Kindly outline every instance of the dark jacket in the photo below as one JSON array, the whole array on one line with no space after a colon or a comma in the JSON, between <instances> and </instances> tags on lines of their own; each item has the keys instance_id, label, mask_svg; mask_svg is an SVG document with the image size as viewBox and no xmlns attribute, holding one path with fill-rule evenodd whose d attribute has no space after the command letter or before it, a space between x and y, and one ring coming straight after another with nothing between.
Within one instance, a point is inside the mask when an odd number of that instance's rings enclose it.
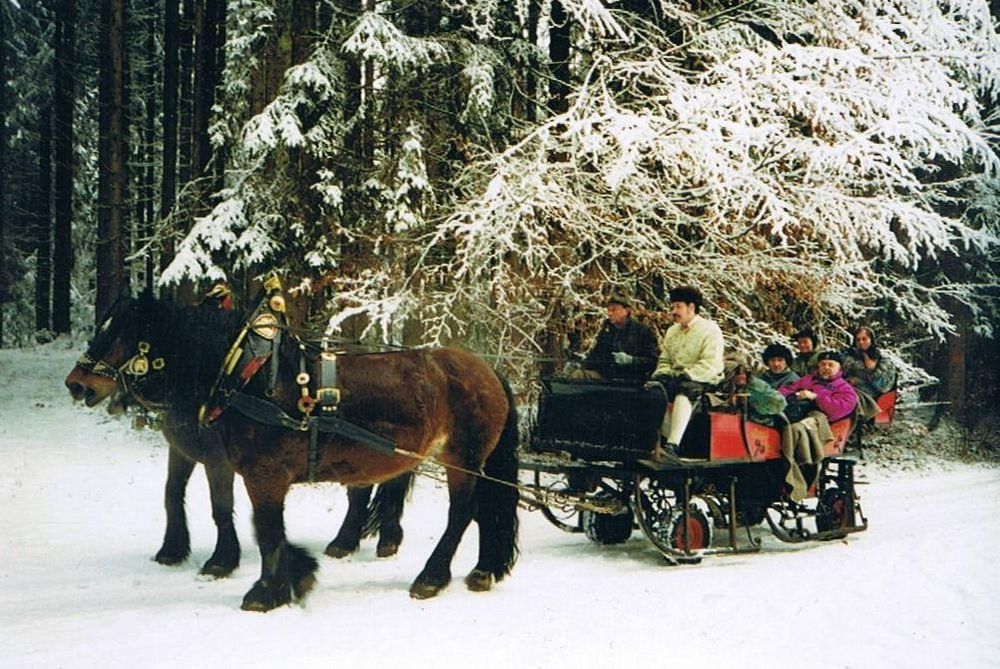
<instances>
[{"instance_id":1,"label":"dark jacket","mask_svg":"<svg viewBox=\"0 0 1000 669\"><path fill-rule=\"evenodd\" d=\"M864 392L874 399L896 387L897 373L894 365L873 345L868 352L869 356L876 361L876 366L872 369L868 369L865 365L862 352L856 348L848 348L843 353L843 377L858 390Z\"/></svg>"},{"instance_id":2,"label":"dark jacket","mask_svg":"<svg viewBox=\"0 0 1000 669\"><path fill-rule=\"evenodd\" d=\"M786 369L786 371L778 373L773 373L769 369L759 374L758 377L768 384L771 388L776 389L799 380L800 375L790 369Z\"/></svg>"},{"instance_id":3,"label":"dark jacket","mask_svg":"<svg viewBox=\"0 0 1000 669\"><path fill-rule=\"evenodd\" d=\"M797 353L789 368L796 373L800 377L804 377L816 371L818 364L818 359L820 352L817 350L807 354Z\"/></svg>"},{"instance_id":4,"label":"dark jacket","mask_svg":"<svg viewBox=\"0 0 1000 669\"><path fill-rule=\"evenodd\" d=\"M659 346L657 338L652 329L629 317L623 329L616 328L607 318L603 323L593 347L584 361L584 367L598 372L603 378L642 381L647 379L656 365L659 354ZM615 363L613 353L619 351L627 353L635 357L632 364L621 365Z\"/></svg>"}]
</instances>

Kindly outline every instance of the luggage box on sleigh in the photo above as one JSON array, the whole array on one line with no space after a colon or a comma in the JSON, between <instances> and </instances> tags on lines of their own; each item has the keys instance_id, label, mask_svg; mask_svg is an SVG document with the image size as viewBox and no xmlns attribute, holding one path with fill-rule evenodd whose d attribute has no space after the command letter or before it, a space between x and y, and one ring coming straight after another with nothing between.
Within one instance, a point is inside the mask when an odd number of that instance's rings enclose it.
<instances>
[{"instance_id":1,"label":"luggage box on sleigh","mask_svg":"<svg viewBox=\"0 0 1000 669\"><path fill-rule=\"evenodd\" d=\"M658 439L659 428L667 404L662 392L644 390L641 385L610 381L554 379L543 379L536 427L531 442L533 450L540 452L565 452L580 459L626 462L647 458Z\"/></svg>"}]
</instances>

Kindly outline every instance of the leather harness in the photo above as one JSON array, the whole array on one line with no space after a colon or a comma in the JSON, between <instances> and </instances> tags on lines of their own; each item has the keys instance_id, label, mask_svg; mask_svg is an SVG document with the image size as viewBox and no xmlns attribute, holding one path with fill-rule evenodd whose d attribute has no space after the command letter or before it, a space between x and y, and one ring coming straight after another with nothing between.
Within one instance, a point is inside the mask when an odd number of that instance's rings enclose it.
<instances>
[{"instance_id":1,"label":"leather harness","mask_svg":"<svg viewBox=\"0 0 1000 669\"><path fill-rule=\"evenodd\" d=\"M282 334L286 329L285 307L280 282L273 275L265 283L265 295L240 331L225 358L205 404L200 408L199 419L202 425L210 425L228 408L234 409L246 417L261 424L309 433L307 468L308 481L314 482L319 458L319 433L338 434L386 455L393 455L396 450L395 442L352 423L336 415L341 397L340 389L337 385L337 353L331 350L327 340L323 340L318 363L318 381L314 395L310 395L309 388L312 379L307 368L306 343L293 334L287 333L299 346L299 370L295 381L300 387L300 398L296 406L303 416L295 419L273 402L244 392L244 388L264 367L268 368L264 393L267 398L273 398L277 382Z\"/></svg>"}]
</instances>

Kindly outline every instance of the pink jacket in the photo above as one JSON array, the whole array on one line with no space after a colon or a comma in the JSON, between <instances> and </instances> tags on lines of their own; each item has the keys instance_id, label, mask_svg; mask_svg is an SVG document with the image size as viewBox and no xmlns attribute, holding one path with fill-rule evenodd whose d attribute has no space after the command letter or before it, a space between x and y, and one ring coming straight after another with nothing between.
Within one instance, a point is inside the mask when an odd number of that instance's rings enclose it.
<instances>
[{"instance_id":1,"label":"pink jacket","mask_svg":"<svg viewBox=\"0 0 1000 669\"><path fill-rule=\"evenodd\" d=\"M787 398L800 390L809 390L815 392L817 396L815 402L818 409L825 413L831 423L847 416L854 410L858 400L856 392L852 386L839 374L828 381L821 379L816 373L812 373L791 384L779 388L779 392Z\"/></svg>"}]
</instances>

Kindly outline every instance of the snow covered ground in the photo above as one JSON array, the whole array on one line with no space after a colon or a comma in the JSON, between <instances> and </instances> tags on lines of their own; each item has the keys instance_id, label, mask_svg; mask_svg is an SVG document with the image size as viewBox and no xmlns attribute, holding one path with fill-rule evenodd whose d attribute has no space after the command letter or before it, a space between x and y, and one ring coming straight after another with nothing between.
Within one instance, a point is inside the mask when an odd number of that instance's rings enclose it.
<instances>
[{"instance_id":1,"label":"snow covered ground","mask_svg":"<svg viewBox=\"0 0 1000 669\"><path fill-rule=\"evenodd\" d=\"M61 382L79 351L62 341L30 351L0 351L0 525L3 529L0 568L0 667L238 667L315 666L485 667L708 666L771 667L793 663L813 667L1000 667L1000 532L1000 468L953 464L906 472L880 466L864 469L863 505L872 527L843 541L792 547L766 535L762 553L709 559L696 566L667 567L639 532L623 545L605 548L553 528L539 513L522 513L521 558L510 577L488 593L469 593L460 580L474 563L475 529L471 528L455 559L453 584L435 600L413 601L407 591L444 526L445 496L435 480L421 479L404 515L405 541L398 557L377 561L372 543L342 562L322 556L318 584L306 603L262 614L240 612L239 602L260 571L246 496L238 482L238 530L244 549L243 564L231 578L217 581L199 578L196 571L212 551L214 539L204 475L197 469L187 495L194 556L183 566L165 569L150 560L162 536L166 449L158 433L132 431L126 422L71 404ZM339 485L297 487L288 500L286 520L290 538L319 555L338 527L347 502Z\"/></svg>"}]
</instances>

